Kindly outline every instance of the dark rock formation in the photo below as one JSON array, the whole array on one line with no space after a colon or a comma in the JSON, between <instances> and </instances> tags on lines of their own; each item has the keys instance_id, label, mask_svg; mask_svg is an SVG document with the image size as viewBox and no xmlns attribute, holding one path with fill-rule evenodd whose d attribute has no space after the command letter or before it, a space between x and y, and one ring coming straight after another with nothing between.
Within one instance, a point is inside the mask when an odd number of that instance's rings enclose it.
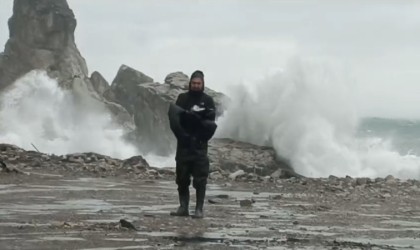
<instances>
[{"instance_id":1,"label":"dark rock formation","mask_svg":"<svg viewBox=\"0 0 420 250\"><path fill-rule=\"evenodd\" d=\"M74 78L85 78L88 72L84 58L80 54L75 44L74 33L76 26L76 20L72 11L65 0L14 0L13 16L9 20L9 25L10 37L5 46L5 50L0 61L0 88L6 87L12 83L18 78L30 71L34 69L45 69L51 77L56 78L62 86L71 87Z\"/></svg>"},{"instance_id":2,"label":"dark rock formation","mask_svg":"<svg viewBox=\"0 0 420 250\"><path fill-rule=\"evenodd\" d=\"M169 123L167 119L167 114L169 103L174 102L179 94L187 90L189 80L188 76L180 72L171 73L166 78L164 84L154 82L152 78L140 72L125 65L122 65L109 90L104 95L108 99L116 102L122 105L133 116L137 131L133 140L135 140L143 152L150 151L162 155L167 155L175 150L175 139L169 127ZM222 103L225 97L222 93L216 92L210 89L206 88L206 93L213 97L218 108L219 115L224 111Z\"/></svg>"},{"instance_id":3,"label":"dark rock formation","mask_svg":"<svg viewBox=\"0 0 420 250\"><path fill-rule=\"evenodd\" d=\"M6 44L4 53L0 54L0 90L6 88L23 75L33 70L45 70L49 76L57 80L58 84L63 88L73 90L73 93L83 100L90 102L96 102L100 105L108 107L117 119L116 120L128 128L134 128L131 116L119 105L105 100L102 95L98 95L105 87L106 81L96 73L92 74L92 82L88 75L88 70L84 59L79 52L75 43L74 33L76 26L76 19L66 0L14 0L13 14L9 21L9 25L10 37Z\"/></svg>"},{"instance_id":4,"label":"dark rock formation","mask_svg":"<svg viewBox=\"0 0 420 250\"><path fill-rule=\"evenodd\" d=\"M167 155L175 151L176 141L170 129L167 114L169 103L174 102L180 93L187 91L188 87L189 77L181 72L175 72L168 75L165 79L163 84L155 82L152 78L128 66L122 65L111 86L107 82L99 72L95 72L89 77L85 60L80 54L75 43L74 33L76 26L75 16L65 0L14 0L13 16L9 20L10 37L6 44L4 53L0 54L0 90L9 86L20 77L34 69L45 70L49 76L56 79L60 86L73 91L74 95L78 97L80 108L91 106L99 106L108 108L120 124L133 131L128 137L144 152L151 152L161 155ZM211 162L212 171L218 171L223 175L240 170L248 174L255 174L261 176L269 176L282 177L293 172L287 163L283 161L279 161L273 149L225 139L216 139L210 142L209 154ZM146 163L137 158L130 159L125 165L108 158L92 154L74 155L66 157L65 161L83 166L87 163L91 169L108 169L112 165L124 169L130 165L142 166L141 169L145 169ZM221 115L224 111L224 103L228 99L222 94L206 88L205 92L214 98L218 111L217 115ZM50 158L49 163L55 161L63 163L62 159ZM46 157L36 154L39 159L33 159L35 163ZM23 153L22 158L34 153ZM287 172L278 172L279 168ZM103 165L103 161L110 162Z\"/></svg>"},{"instance_id":5,"label":"dark rock formation","mask_svg":"<svg viewBox=\"0 0 420 250\"><path fill-rule=\"evenodd\" d=\"M103 95L105 91L106 91L110 88L109 84L106 80L99 72L96 71L92 73L90 79L93 85L94 90L100 95Z\"/></svg>"},{"instance_id":6,"label":"dark rock formation","mask_svg":"<svg viewBox=\"0 0 420 250\"><path fill-rule=\"evenodd\" d=\"M273 148L254 145L248 143L236 141L229 139L214 139L210 141L209 148L209 156L212 172L217 171L224 175L228 175L241 169L245 173L249 173L261 176L271 176L277 178L299 177L299 175L295 173L287 161L279 158Z\"/></svg>"},{"instance_id":7,"label":"dark rock formation","mask_svg":"<svg viewBox=\"0 0 420 250\"><path fill-rule=\"evenodd\" d=\"M96 175L112 176L123 175L137 175L138 178L149 178L162 177L162 175L171 176L175 175L173 169L159 168L149 165L147 161L141 156L136 156L123 160L91 152L85 153L76 153L58 156L59 155L50 155L35 151L27 151L18 147L13 145L0 143L0 172L13 173L24 173L27 171L31 172L37 169L52 172L59 172L66 171L76 174L90 173ZM275 177L271 179L285 178L293 176L297 176L290 168L282 162L278 161L272 149L234 141L227 139L214 139L211 144L209 155L211 163L211 172L220 172L220 178L228 178L229 175L239 170L244 173L241 175L247 180L257 181L264 180L260 177L265 177L280 169L285 173ZM253 175L254 179L249 179L249 175Z\"/></svg>"}]
</instances>

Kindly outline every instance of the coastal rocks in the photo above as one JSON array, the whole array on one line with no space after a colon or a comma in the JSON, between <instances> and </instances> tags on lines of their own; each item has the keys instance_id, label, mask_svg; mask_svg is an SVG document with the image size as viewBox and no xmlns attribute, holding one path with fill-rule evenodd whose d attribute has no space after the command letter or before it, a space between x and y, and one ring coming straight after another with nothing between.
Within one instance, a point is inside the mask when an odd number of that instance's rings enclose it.
<instances>
[{"instance_id":1,"label":"coastal rocks","mask_svg":"<svg viewBox=\"0 0 420 250\"><path fill-rule=\"evenodd\" d=\"M250 179L268 176L272 175L273 178L280 178L301 177L297 173L296 174L286 160L279 158L273 148L255 145L243 142L236 141L229 139L212 139L209 144L209 155L211 171L216 171L227 174L236 173L229 176L232 179L236 179L240 176L244 177L248 180Z\"/></svg>"},{"instance_id":2,"label":"coastal rocks","mask_svg":"<svg viewBox=\"0 0 420 250\"><path fill-rule=\"evenodd\" d=\"M76 20L72 11L65 0L44 0L40 1L24 0L14 0L13 16L9 20L9 33L10 37L5 46L5 50L0 59L0 90L12 84L15 80L33 69L45 69L51 77L57 78L60 85L70 87L75 78L82 78L86 76L88 72L85 61L79 52L75 44L74 33L76 26Z\"/></svg>"},{"instance_id":3,"label":"coastal rocks","mask_svg":"<svg viewBox=\"0 0 420 250\"><path fill-rule=\"evenodd\" d=\"M125 160L116 159L111 157L91 152L87 153L77 153L58 156L53 154L49 155L34 151L27 151L13 145L5 144L0 144L0 158L7 168L4 172L9 173L11 169L15 169L21 172L30 173L34 170L52 173L68 173L72 175L89 174L96 176L129 176L137 178L142 178L151 179L162 178L165 176L173 176L174 172L167 169L162 169L151 167L145 159L141 156L134 156Z\"/></svg>"},{"instance_id":4,"label":"coastal rocks","mask_svg":"<svg viewBox=\"0 0 420 250\"><path fill-rule=\"evenodd\" d=\"M139 147L142 152L150 152L161 155L167 155L174 151L176 146L175 138L170 129L167 114L170 102L175 102L178 95L188 89L188 76L180 72L171 73L165 79L163 84L155 82L151 77L126 65L122 65L119 70L109 89L104 92L104 97L109 100L117 103L124 107L134 119L136 127L136 133L131 135L131 140ZM219 116L223 111L223 101L225 97L222 93L216 92L210 89L206 89L206 93L213 97L215 101Z\"/></svg>"},{"instance_id":5,"label":"coastal rocks","mask_svg":"<svg viewBox=\"0 0 420 250\"><path fill-rule=\"evenodd\" d=\"M111 86L99 72L93 72L89 78L86 63L76 46L74 33L76 26L75 17L66 0L15 0L13 14L9 22L10 36L0 60L0 89L8 88L16 79L33 70L43 70L63 88L73 92L75 99L76 110L95 112L104 112L111 111L115 120L126 129L125 139L133 143L142 153L152 153L165 156L172 154L176 146L175 138L170 129L167 114L169 104L175 101L179 94L188 90L189 76L181 72L174 72L167 75L162 84L156 82L149 76L125 65L121 66ZM215 139L210 142L209 155L212 171L218 171L220 175L212 174L214 178L226 177L230 174L240 170L245 173L239 178L249 181L266 180L266 175L273 179L297 176L286 161L280 160L272 148L258 146L226 139ZM80 155L71 154L62 159L51 156L49 161L45 161L45 156L23 162L16 160L20 164L28 164L32 167L48 166L57 160L65 163L65 168L78 170L85 168L98 172L106 172L119 166L113 159L89 153ZM217 110L217 116L223 114L227 97L221 93L206 88L206 93L213 97ZM30 159L37 153L28 151L22 157ZM140 171L132 166L130 171Z\"/></svg>"},{"instance_id":6,"label":"coastal rocks","mask_svg":"<svg viewBox=\"0 0 420 250\"><path fill-rule=\"evenodd\" d=\"M106 176L133 175L139 178L161 178L165 176L170 177L175 176L174 166L171 168L157 168L151 165L140 155L133 156L124 160L118 159L92 152L82 153L76 153L64 155L45 154L35 151L28 151L9 144L0 144L0 159L7 165L8 169L19 169L23 171L42 170L47 171L52 173L65 171L75 175L82 173L90 173L94 175ZM237 158L230 159L228 154L216 155L212 155L211 162L211 169L218 169L210 172L210 180L250 181L254 182L265 181L271 176L265 175L259 175L258 172L246 172L246 164L254 165L258 163L260 168L267 168L262 173L276 172L283 165L275 159L275 154L273 153L269 156L272 157L271 161L263 161L259 158L252 159L252 154L243 156L241 161L237 163L245 169L236 168L233 163L225 165L218 163L239 161ZM219 143L218 150L226 152L233 149L229 144L223 144L224 140L215 140L215 143ZM264 153L258 146L254 146L254 152ZM238 141L234 143L238 146Z\"/></svg>"},{"instance_id":7,"label":"coastal rocks","mask_svg":"<svg viewBox=\"0 0 420 250\"><path fill-rule=\"evenodd\" d=\"M92 74L92 78L88 78L88 70L85 60L81 55L76 45L74 33L76 26L76 19L66 0L14 0L13 14L9 21L9 38L5 46L4 52L0 54L0 90L4 90L10 86L17 80L33 70L45 71L49 77L56 80L61 88L71 90L74 96L82 103L89 103L91 108L100 106L110 111L116 122L122 124L127 130L132 130L134 126L132 119L125 109L119 105L105 100L100 94L106 87L106 81L97 73ZM97 112L98 108L91 110ZM88 109L87 104L84 109Z\"/></svg>"}]
</instances>

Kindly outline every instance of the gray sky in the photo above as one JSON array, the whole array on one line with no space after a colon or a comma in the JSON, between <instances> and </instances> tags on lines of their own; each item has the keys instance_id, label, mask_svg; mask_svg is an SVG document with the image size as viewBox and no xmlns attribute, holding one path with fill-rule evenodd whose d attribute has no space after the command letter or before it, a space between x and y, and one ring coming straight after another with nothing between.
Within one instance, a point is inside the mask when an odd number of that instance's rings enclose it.
<instances>
[{"instance_id":1,"label":"gray sky","mask_svg":"<svg viewBox=\"0 0 420 250\"><path fill-rule=\"evenodd\" d=\"M352 88L356 94L355 101L360 114L395 117L420 118L420 5L420 1L307 1L211 0L203 1L183 0L179 1L147 0L68 0L79 22L76 31L76 42L87 62L90 71L98 70L111 82L121 64L127 64L149 75L161 83L169 72L182 71L189 74L196 69L205 70L207 86L226 92L231 84L243 82L258 86L258 80L284 67L291 57L298 57L316 62L338 65L347 73ZM8 36L7 21L12 9L13 0L0 0L0 44L4 44Z\"/></svg>"}]
</instances>

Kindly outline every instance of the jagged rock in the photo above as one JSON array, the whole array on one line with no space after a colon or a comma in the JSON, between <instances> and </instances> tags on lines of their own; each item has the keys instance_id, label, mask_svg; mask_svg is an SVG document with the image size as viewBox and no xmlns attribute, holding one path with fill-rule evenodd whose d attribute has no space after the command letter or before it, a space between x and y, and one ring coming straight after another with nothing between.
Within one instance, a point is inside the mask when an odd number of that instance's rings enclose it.
<instances>
[{"instance_id":1,"label":"jagged rock","mask_svg":"<svg viewBox=\"0 0 420 250\"><path fill-rule=\"evenodd\" d=\"M240 206L243 207L251 207L252 205L255 201L247 199L245 200L240 200Z\"/></svg>"},{"instance_id":2,"label":"jagged rock","mask_svg":"<svg viewBox=\"0 0 420 250\"><path fill-rule=\"evenodd\" d=\"M281 195L274 195L269 197L271 198L269 199L276 200L280 200L284 197Z\"/></svg>"},{"instance_id":3,"label":"jagged rock","mask_svg":"<svg viewBox=\"0 0 420 250\"><path fill-rule=\"evenodd\" d=\"M222 203L222 200L220 199L215 198L211 198L207 200L209 201L208 202L211 204L217 204Z\"/></svg>"},{"instance_id":4,"label":"jagged rock","mask_svg":"<svg viewBox=\"0 0 420 250\"><path fill-rule=\"evenodd\" d=\"M76 26L76 19L66 0L14 0L13 14L9 21L9 39L6 44L4 53L0 53L0 90L9 86L15 81L32 70L44 70L51 78L56 79L59 85L63 88L72 90L74 95L83 101L98 102L94 105L101 105L109 109L119 123L129 130L134 128L134 123L130 115L119 105L105 101L100 92L105 85L96 73L91 77L95 83L94 85L88 75L88 70L85 60L81 55L76 45L74 33Z\"/></svg>"},{"instance_id":5,"label":"jagged rock","mask_svg":"<svg viewBox=\"0 0 420 250\"><path fill-rule=\"evenodd\" d=\"M22 171L13 166L8 166L5 162L0 159L0 172L11 173L17 173L19 174L24 173Z\"/></svg>"},{"instance_id":6,"label":"jagged rock","mask_svg":"<svg viewBox=\"0 0 420 250\"><path fill-rule=\"evenodd\" d=\"M165 84L154 82L152 78L136 70L125 65L122 65L113 81L110 89L104 93L107 98L120 104L133 116L137 131L136 135L132 138L143 152L152 152L161 155L167 155L175 150L176 144L175 138L170 129L167 114L170 102L175 102L178 95L187 90L189 80L188 76L180 72L171 73L165 79ZM223 101L224 95L206 88L206 93L213 97L215 101L219 116L223 111Z\"/></svg>"},{"instance_id":7,"label":"jagged rock","mask_svg":"<svg viewBox=\"0 0 420 250\"><path fill-rule=\"evenodd\" d=\"M283 174L282 172L284 171L281 169L279 169L277 170L270 175L270 177L275 179L280 178Z\"/></svg>"},{"instance_id":8,"label":"jagged rock","mask_svg":"<svg viewBox=\"0 0 420 250\"><path fill-rule=\"evenodd\" d=\"M229 177L231 180L235 180L239 177L246 174L245 173L243 170L239 170L229 175Z\"/></svg>"},{"instance_id":9,"label":"jagged rock","mask_svg":"<svg viewBox=\"0 0 420 250\"><path fill-rule=\"evenodd\" d=\"M209 144L209 157L212 171L220 170L232 173L239 170L243 170L246 173L254 173L260 176L269 176L273 174L278 178L301 177L301 176L295 173L287 161L279 158L273 148L269 147L259 146L247 143L236 141L229 139L212 139Z\"/></svg>"},{"instance_id":10,"label":"jagged rock","mask_svg":"<svg viewBox=\"0 0 420 250\"><path fill-rule=\"evenodd\" d=\"M189 79L188 75L187 75L182 72L175 72L168 74L165 78L164 83L167 84L171 85L169 86L174 86L181 89L186 91L188 89L188 85Z\"/></svg>"},{"instance_id":11,"label":"jagged rock","mask_svg":"<svg viewBox=\"0 0 420 250\"><path fill-rule=\"evenodd\" d=\"M385 182L389 184L397 183L396 182L395 176L394 178L392 175L389 175L385 178Z\"/></svg>"},{"instance_id":12,"label":"jagged rock","mask_svg":"<svg viewBox=\"0 0 420 250\"><path fill-rule=\"evenodd\" d=\"M141 156L133 156L133 157L126 159L123 163L123 168L133 167L138 168L142 168L144 169L150 167L146 160Z\"/></svg>"},{"instance_id":13,"label":"jagged rock","mask_svg":"<svg viewBox=\"0 0 420 250\"><path fill-rule=\"evenodd\" d=\"M23 171L30 172L30 170L37 168L41 168L46 171L69 171L73 173L86 172L102 176L131 175L135 174L139 178L159 178L163 176L172 177L175 175L174 168L165 168L161 169L150 166L146 160L141 156L136 156L123 160L117 159L104 155L91 152L85 153L77 153L64 155L60 156L44 154L36 151L27 151L13 145L5 144L0 144L0 159ZM246 173L244 170L238 169L236 174L231 175L231 179L238 179L248 181L261 181L265 179L253 173ZM229 172L227 169L223 175L219 171L215 171L210 174L212 179L218 180L227 178ZM280 165L267 166L268 170ZM220 157L226 157L225 154ZM229 151L229 148L224 149Z\"/></svg>"},{"instance_id":14,"label":"jagged rock","mask_svg":"<svg viewBox=\"0 0 420 250\"><path fill-rule=\"evenodd\" d=\"M253 173L247 173L247 174L242 176L242 178L243 180L255 182L256 181L265 181L267 180L263 177L261 177ZM270 178L269 176L268 178Z\"/></svg>"},{"instance_id":15,"label":"jagged rock","mask_svg":"<svg viewBox=\"0 0 420 250\"><path fill-rule=\"evenodd\" d=\"M209 178L213 180L223 179L221 178L223 178L222 174L218 171L214 171L216 172L212 172L209 174Z\"/></svg>"},{"instance_id":16,"label":"jagged rock","mask_svg":"<svg viewBox=\"0 0 420 250\"><path fill-rule=\"evenodd\" d=\"M138 89L138 85L144 83L153 82L153 79L143 73L136 70L125 65L122 65L119 69L117 74L109 90L113 94L108 94L110 98L123 106L130 114L134 115L136 110L140 107L136 104L139 102Z\"/></svg>"},{"instance_id":17,"label":"jagged rock","mask_svg":"<svg viewBox=\"0 0 420 250\"><path fill-rule=\"evenodd\" d=\"M175 101L177 97L180 92L184 92L188 90L189 78L187 75L182 72L174 72L167 75L164 81L165 84L169 85L169 88L175 90L177 89L179 91L173 91L167 94L171 97L171 101ZM223 93L217 92L209 88L205 87L205 92L213 98L216 106L217 108L217 117L223 114L225 110L225 103L229 101L227 95L226 97Z\"/></svg>"},{"instance_id":18,"label":"jagged rock","mask_svg":"<svg viewBox=\"0 0 420 250\"><path fill-rule=\"evenodd\" d=\"M160 175L163 175L172 176L176 175L176 172L174 168L167 167L165 168L158 168L157 170Z\"/></svg>"},{"instance_id":19,"label":"jagged rock","mask_svg":"<svg viewBox=\"0 0 420 250\"><path fill-rule=\"evenodd\" d=\"M0 88L4 88L12 83L18 78L30 71L34 69L45 69L51 77L58 78L59 83L65 86L70 86L74 77L85 77L88 73L85 61L80 54L74 42L74 33L76 26L76 20L72 11L69 7L66 0L41 0L37 1L29 0L14 0L13 16L9 20L9 33L10 37L5 46L5 50L0 61Z\"/></svg>"},{"instance_id":20,"label":"jagged rock","mask_svg":"<svg viewBox=\"0 0 420 250\"><path fill-rule=\"evenodd\" d=\"M144 153L151 152L163 155L167 155L175 150L176 143L175 138L170 130L167 115L169 103L174 102L179 94L188 90L189 77L181 72L175 72L167 75L163 84L157 83L150 77L125 65L121 67L111 86L106 81L99 73L95 71L89 78L85 60L80 54L75 43L74 33L76 26L75 16L65 0L15 0L13 15L9 22L10 32L10 38L6 44L5 51L0 57L0 89L8 86L19 77L28 72L35 69L45 70L51 77L55 78L62 87L72 90L82 108L90 106L99 106L110 110L118 122L130 131L135 129L135 133L128 133L127 138L135 142ZM291 176L297 176L286 162L279 160L272 148L257 146L225 139L216 139L210 142L209 155L212 171L217 170L227 175L238 170L243 170L249 178L256 178L260 176L268 176L281 169L276 175L280 177ZM57 161L67 161L69 167L79 170L80 166L90 168L97 161L73 155L63 159L50 158L50 165ZM219 116L224 110L224 102L228 99L222 94L206 88L205 92L214 98ZM23 157L25 162L37 153L27 152ZM98 157L98 161L105 159L107 165L100 169L106 169L110 164L108 158ZM38 167L41 161L34 161ZM28 166L35 167L34 162Z\"/></svg>"},{"instance_id":21,"label":"jagged rock","mask_svg":"<svg viewBox=\"0 0 420 250\"><path fill-rule=\"evenodd\" d=\"M331 175L327 178L331 181L336 181L340 179L336 176L332 175Z\"/></svg>"},{"instance_id":22,"label":"jagged rock","mask_svg":"<svg viewBox=\"0 0 420 250\"><path fill-rule=\"evenodd\" d=\"M34 151L26 151L13 145L5 144L0 144L0 159L5 160L16 169L29 170L42 166L42 169L46 171L69 171L73 173L82 172L86 172L108 176L122 175L129 174L128 168L129 166L133 170L144 173L143 177L146 178L156 174L152 172L146 172L149 170L157 171L153 168L140 156L135 156L123 161L123 160L111 158L111 157L91 152L85 153L77 153L59 156L53 155L49 155ZM159 174L165 174L164 172Z\"/></svg>"},{"instance_id":23,"label":"jagged rock","mask_svg":"<svg viewBox=\"0 0 420 250\"><path fill-rule=\"evenodd\" d=\"M379 178L375 178L375 183L379 183L384 182L384 178L377 177Z\"/></svg>"},{"instance_id":24,"label":"jagged rock","mask_svg":"<svg viewBox=\"0 0 420 250\"><path fill-rule=\"evenodd\" d=\"M99 95L103 95L110 87L109 83L106 80L99 72L95 71L91 74L91 75L90 79L92 83L94 89Z\"/></svg>"},{"instance_id":25,"label":"jagged rock","mask_svg":"<svg viewBox=\"0 0 420 250\"><path fill-rule=\"evenodd\" d=\"M148 83L153 82L153 79L145 74L125 65L122 65L119 70L118 73L113 81L113 83L123 83L125 87L126 86L132 86L134 87L139 84L144 83ZM121 85L115 85L115 87L121 87Z\"/></svg>"},{"instance_id":26,"label":"jagged rock","mask_svg":"<svg viewBox=\"0 0 420 250\"><path fill-rule=\"evenodd\" d=\"M370 184L372 182L370 178L357 178L356 181L356 185L363 185Z\"/></svg>"}]
</instances>

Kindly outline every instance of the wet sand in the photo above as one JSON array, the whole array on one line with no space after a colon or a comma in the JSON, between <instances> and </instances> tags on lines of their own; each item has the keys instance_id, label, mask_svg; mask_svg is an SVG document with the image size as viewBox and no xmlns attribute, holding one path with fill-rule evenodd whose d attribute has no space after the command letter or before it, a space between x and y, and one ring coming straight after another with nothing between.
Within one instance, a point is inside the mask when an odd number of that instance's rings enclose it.
<instances>
[{"instance_id":1,"label":"wet sand","mask_svg":"<svg viewBox=\"0 0 420 250\"><path fill-rule=\"evenodd\" d=\"M176 187L172 179L150 180L138 180L114 177L104 178L44 174L34 175L0 174L0 249L69 249L102 250L127 249L331 249L420 249L420 190L418 182L397 182L358 183L354 180L340 179L303 179L279 180L275 182L236 182L218 181L209 183L205 207L205 218L201 220L168 216L170 212L178 207ZM119 220L123 218L133 223L139 231L130 230L120 227ZM191 188L191 213L193 213L195 196L194 189Z\"/></svg>"}]
</instances>

